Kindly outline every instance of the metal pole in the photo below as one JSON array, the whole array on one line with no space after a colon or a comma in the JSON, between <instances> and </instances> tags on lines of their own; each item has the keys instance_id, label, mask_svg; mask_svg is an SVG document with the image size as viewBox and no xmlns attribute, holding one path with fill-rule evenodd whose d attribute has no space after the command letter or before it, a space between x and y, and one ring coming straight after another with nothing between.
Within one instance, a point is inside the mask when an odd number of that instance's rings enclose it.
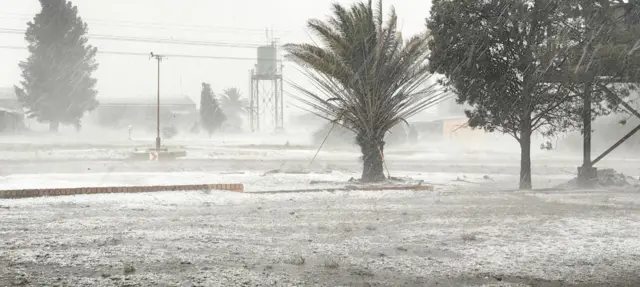
<instances>
[{"instance_id":1,"label":"metal pole","mask_svg":"<svg viewBox=\"0 0 640 287\"><path fill-rule=\"evenodd\" d=\"M156 146L156 150L158 150L161 148L160 127L160 71L161 73L160 67L161 57L157 55L157 70L158 68L157 75L157 129Z\"/></svg>"},{"instance_id":2,"label":"metal pole","mask_svg":"<svg viewBox=\"0 0 640 287\"><path fill-rule=\"evenodd\" d=\"M279 125L279 107L278 88L278 81L276 76L272 82L273 89L274 93L273 96L275 101L274 118L274 123L275 131L278 131Z\"/></svg>"},{"instance_id":3,"label":"metal pole","mask_svg":"<svg viewBox=\"0 0 640 287\"><path fill-rule=\"evenodd\" d=\"M591 162L592 167L593 166L622 144L637 132L640 130L640 125L639 125L618 141L612 146ZM602 89L612 102L618 102L626 108L629 112L633 114L640 119L640 113L630 105L617 95L612 92L604 86L599 87Z\"/></svg>"},{"instance_id":4,"label":"metal pole","mask_svg":"<svg viewBox=\"0 0 640 287\"><path fill-rule=\"evenodd\" d=\"M608 149L590 163L593 166L615 149L622 144L637 132L640 130L640 125L638 126L632 130Z\"/></svg>"},{"instance_id":5,"label":"metal pole","mask_svg":"<svg viewBox=\"0 0 640 287\"><path fill-rule=\"evenodd\" d=\"M261 101L260 94L260 89L259 91L260 85L260 79L258 78L257 77L254 81L255 85L254 90L256 98L256 117L257 121L256 122L257 128L256 128L259 133L260 130L260 123L261 119L260 106L260 99Z\"/></svg>"},{"instance_id":6,"label":"metal pole","mask_svg":"<svg viewBox=\"0 0 640 287\"><path fill-rule=\"evenodd\" d=\"M284 129L284 97L283 84L283 80L282 73L279 78L279 86L280 86L279 90L280 104L280 128Z\"/></svg>"},{"instance_id":7,"label":"metal pole","mask_svg":"<svg viewBox=\"0 0 640 287\"><path fill-rule=\"evenodd\" d=\"M155 55L152 51L150 54L151 58L157 60L157 104L156 111L157 123L156 130L157 134L156 139L156 143L155 147L157 151L161 148L160 127L160 84L161 66L161 62L164 57L164 56L156 54Z\"/></svg>"},{"instance_id":8,"label":"metal pole","mask_svg":"<svg viewBox=\"0 0 640 287\"><path fill-rule=\"evenodd\" d=\"M591 82L586 82L584 87L583 98L583 109L582 113L583 129L583 162L582 166L579 170L578 179L578 184L583 187L589 187L589 181L594 178L593 165L591 159L591 137L592 133L591 131L592 127L591 123L592 117L592 105L591 92L592 86Z\"/></svg>"},{"instance_id":9,"label":"metal pole","mask_svg":"<svg viewBox=\"0 0 640 287\"><path fill-rule=\"evenodd\" d=\"M584 134L583 143L583 166L587 168L591 168L591 134L592 136L591 128L592 111L591 96L591 85L586 83L585 88L583 102L584 107L583 110L583 136Z\"/></svg>"},{"instance_id":10,"label":"metal pole","mask_svg":"<svg viewBox=\"0 0 640 287\"><path fill-rule=\"evenodd\" d=\"M255 117L254 113L255 109L254 97L253 84L253 74L254 74L253 70L251 70L249 80L250 78L250 105L249 109L250 117L250 126L251 132L255 132Z\"/></svg>"}]
</instances>

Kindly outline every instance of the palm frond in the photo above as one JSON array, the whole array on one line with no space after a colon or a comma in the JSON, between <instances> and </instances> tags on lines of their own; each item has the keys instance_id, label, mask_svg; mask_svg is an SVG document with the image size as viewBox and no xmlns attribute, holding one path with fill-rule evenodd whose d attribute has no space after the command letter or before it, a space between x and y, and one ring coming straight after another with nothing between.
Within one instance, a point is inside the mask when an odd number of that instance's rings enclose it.
<instances>
[{"instance_id":1,"label":"palm frond","mask_svg":"<svg viewBox=\"0 0 640 287\"><path fill-rule=\"evenodd\" d=\"M310 20L308 26L320 39L324 47L308 44L287 44L284 49L288 52L287 57L299 65L313 88L297 83L290 83L298 93L293 98L320 116L338 119L342 125L358 134L363 134L381 137L392 127L401 123L410 117L442 101L446 95L435 85L423 86L431 75L426 64L428 57L427 34L416 35L405 42L397 35L397 15L392 8L387 23L383 21L381 0L374 11L371 1L353 4L349 10L338 4L333 5L333 16L326 21Z\"/></svg>"},{"instance_id":2,"label":"palm frond","mask_svg":"<svg viewBox=\"0 0 640 287\"><path fill-rule=\"evenodd\" d=\"M246 114L249 104L247 99L243 98L241 92L236 88L226 88L223 92L219 100L220 104L222 108L229 116L236 117L242 114Z\"/></svg>"}]
</instances>

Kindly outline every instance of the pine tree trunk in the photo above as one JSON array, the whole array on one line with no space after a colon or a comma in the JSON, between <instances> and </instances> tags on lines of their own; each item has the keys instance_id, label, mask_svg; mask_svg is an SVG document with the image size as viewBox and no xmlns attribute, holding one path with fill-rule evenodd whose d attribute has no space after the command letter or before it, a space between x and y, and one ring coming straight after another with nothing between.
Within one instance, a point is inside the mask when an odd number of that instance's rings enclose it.
<instances>
[{"instance_id":1,"label":"pine tree trunk","mask_svg":"<svg viewBox=\"0 0 640 287\"><path fill-rule=\"evenodd\" d=\"M519 139L521 150L520 173L520 179L519 190L528 190L532 189L531 163L531 134L530 127L528 131L522 131L521 134L520 141Z\"/></svg>"},{"instance_id":2,"label":"pine tree trunk","mask_svg":"<svg viewBox=\"0 0 640 287\"><path fill-rule=\"evenodd\" d=\"M51 121L49 125L49 131L52 132L57 133L59 131L59 127L60 123L55 121Z\"/></svg>"},{"instance_id":3,"label":"pine tree trunk","mask_svg":"<svg viewBox=\"0 0 640 287\"><path fill-rule=\"evenodd\" d=\"M385 180L383 165L383 156L384 141L381 137L362 135L358 135L356 139L361 149L363 157L363 169L361 177L361 182L377 182Z\"/></svg>"}]
</instances>

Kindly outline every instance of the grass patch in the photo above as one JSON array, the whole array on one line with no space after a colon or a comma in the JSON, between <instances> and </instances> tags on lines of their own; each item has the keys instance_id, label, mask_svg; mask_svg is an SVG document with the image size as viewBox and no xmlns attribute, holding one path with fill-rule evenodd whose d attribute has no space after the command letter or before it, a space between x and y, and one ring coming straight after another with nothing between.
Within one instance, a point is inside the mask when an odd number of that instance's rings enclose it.
<instances>
[{"instance_id":1,"label":"grass patch","mask_svg":"<svg viewBox=\"0 0 640 287\"><path fill-rule=\"evenodd\" d=\"M306 264L306 260L304 257L300 256L296 256L284 262L291 265L301 266Z\"/></svg>"},{"instance_id":2,"label":"grass patch","mask_svg":"<svg viewBox=\"0 0 640 287\"><path fill-rule=\"evenodd\" d=\"M339 264L336 260L332 259L326 259L324 263L324 268L329 269L338 269L340 265Z\"/></svg>"},{"instance_id":3,"label":"grass patch","mask_svg":"<svg viewBox=\"0 0 640 287\"><path fill-rule=\"evenodd\" d=\"M124 275L129 275L135 273L136 271L135 266L134 268L133 264L127 263L125 263L123 267L123 271Z\"/></svg>"},{"instance_id":4,"label":"grass patch","mask_svg":"<svg viewBox=\"0 0 640 287\"><path fill-rule=\"evenodd\" d=\"M464 242L468 242L477 241L477 235L472 233L463 233L462 235L461 233L461 238Z\"/></svg>"}]
</instances>

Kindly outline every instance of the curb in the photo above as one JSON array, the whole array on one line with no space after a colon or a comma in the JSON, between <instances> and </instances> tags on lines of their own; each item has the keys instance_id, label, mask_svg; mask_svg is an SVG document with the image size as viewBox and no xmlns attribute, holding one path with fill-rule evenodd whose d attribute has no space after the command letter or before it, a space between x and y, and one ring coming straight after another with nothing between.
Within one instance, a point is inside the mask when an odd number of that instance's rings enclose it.
<instances>
[{"instance_id":1,"label":"curb","mask_svg":"<svg viewBox=\"0 0 640 287\"><path fill-rule=\"evenodd\" d=\"M374 186L364 187L346 186L348 187L332 188L322 188L308 189L286 190L259 191L255 192L251 192L251 194L270 194L293 193L304 193L325 192L348 191L384 191L393 190L404 191L408 190L411 191L435 191L435 186Z\"/></svg>"},{"instance_id":2,"label":"curb","mask_svg":"<svg viewBox=\"0 0 640 287\"><path fill-rule=\"evenodd\" d=\"M151 192L174 191L217 190L239 192L244 192L244 184L202 184L200 185L180 185L158 186L121 186L99 187L60 188L44 189L32 189L0 190L0 198L27 198L49 196L61 196L68 195L91 194L120 193L134 193Z\"/></svg>"},{"instance_id":3,"label":"curb","mask_svg":"<svg viewBox=\"0 0 640 287\"><path fill-rule=\"evenodd\" d=\"M419 186L390 186L370 187L356 188L352 190L377 190L375 191L382 190L401 190L422 191L435 191L435 190L434 186L421 185Z\"/></svg>"}]
</instances>

